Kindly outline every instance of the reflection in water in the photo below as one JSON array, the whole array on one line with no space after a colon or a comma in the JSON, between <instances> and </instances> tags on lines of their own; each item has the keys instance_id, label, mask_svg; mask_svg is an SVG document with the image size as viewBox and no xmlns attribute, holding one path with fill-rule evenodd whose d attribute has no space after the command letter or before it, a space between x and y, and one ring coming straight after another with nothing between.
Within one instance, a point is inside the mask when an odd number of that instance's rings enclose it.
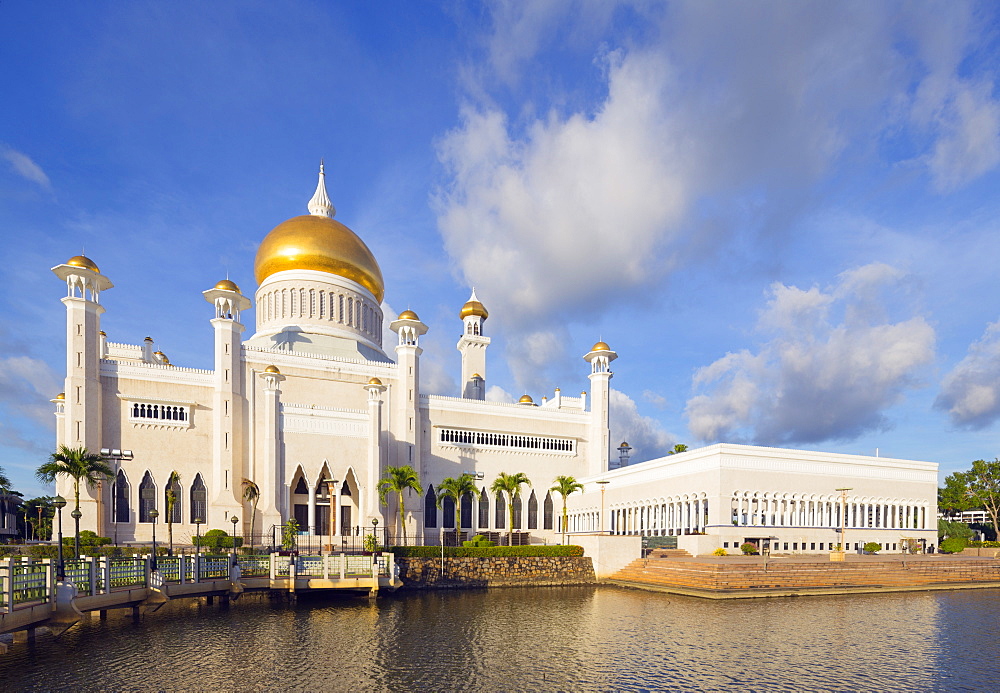
<instances>
[{"instance_id":1,"label":"reflection in water","mask_svg":"<svg viewBox=\"0 0 1000 693\"><path fill-rule=\"evenodd\" d=\"M15 645L0 661L0 687L4 690L280 690L604 690L673 689L704 690L914 690L995 689L1000 667L977 652L1000 636L1000 590L717 601L605 587L579 587L430 593L383 596L374 606L365 599L302 599L296 607L250 595L228 610L195 600L171 602L136 626L124 612L81 624L59 639L39 638L35 646Z\"/></svg>"}]
</instances>

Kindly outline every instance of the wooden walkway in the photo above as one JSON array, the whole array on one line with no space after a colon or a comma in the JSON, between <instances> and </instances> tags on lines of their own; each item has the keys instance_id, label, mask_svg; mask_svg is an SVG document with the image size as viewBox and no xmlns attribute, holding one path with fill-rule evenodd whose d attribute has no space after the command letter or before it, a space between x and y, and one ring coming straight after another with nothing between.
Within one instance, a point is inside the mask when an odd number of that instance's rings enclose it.
<instances>
[{"instance_id":1,"label":"wooden walkway","mask_svg":"<svg viewBox=\"0 0 1000 693\"><path fill-rule=\"evenodd\" d=\"M9 558L0 560L0 633L30 631L44 624L60 635L86 612L128 608L136 618L144 611L154 611L171 598L216 597L233 601L244 591L279 591L293 598L299 593L320 590L344 590L366 592L374 598L381 589L395 590L402 585L392 553L377 555L280 556L276 554L260 556L189 556L157 557L155 572L151 557L113 559L89 558L65 563L65 582L57 582L54 561Z\"/></svg>"}]
</instances>

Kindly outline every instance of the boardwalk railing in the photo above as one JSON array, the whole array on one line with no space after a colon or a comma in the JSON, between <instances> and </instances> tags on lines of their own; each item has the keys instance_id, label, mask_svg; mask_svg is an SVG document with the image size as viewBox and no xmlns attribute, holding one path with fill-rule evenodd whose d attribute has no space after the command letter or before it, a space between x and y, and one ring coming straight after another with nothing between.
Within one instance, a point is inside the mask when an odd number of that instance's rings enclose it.
<instances>
[{"instance_id":1,"label":"boardwalk railing","mask_svg":"<svg viewBox=\"0 0 1000 693\"><path fill-rule=\"evenodd\" d=\"M163 584L186 584L230 579L234 559L238 564L241 578L286 579L290 577L332 580L358 578L393 578L394 560L393 554L371 555L282 556L277 554L240 556L199 554L156 558L156 567ZM83 558L64 562L65 580L73 583L79 596L92 596L137 588L149 587L153 561L150 556L122 558ZM9 613L20 608L50 603L57 579L57 563L48 559L37 559L9 557L0 560L0 613Z\"/></svg>"}]
</instances>

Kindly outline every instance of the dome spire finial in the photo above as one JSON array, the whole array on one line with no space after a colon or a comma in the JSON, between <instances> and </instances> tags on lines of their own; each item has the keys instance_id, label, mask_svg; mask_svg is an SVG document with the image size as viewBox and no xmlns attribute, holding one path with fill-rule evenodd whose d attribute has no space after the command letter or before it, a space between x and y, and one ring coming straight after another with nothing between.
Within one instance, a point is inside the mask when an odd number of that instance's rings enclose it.
<instances>
[{"instance_id":1,"label":"dome spire finial","mask_svg":"<svg viewBox=\"0 0 1000 693\"><path fill-rule=\"evenodd\" d=\"M328 196L325 183L325 178L324 161L321 159L318 184L315 192L308 204L308 210L310 214L323 217L334 218L336 211Z\"/></svg>"}]
</instances>

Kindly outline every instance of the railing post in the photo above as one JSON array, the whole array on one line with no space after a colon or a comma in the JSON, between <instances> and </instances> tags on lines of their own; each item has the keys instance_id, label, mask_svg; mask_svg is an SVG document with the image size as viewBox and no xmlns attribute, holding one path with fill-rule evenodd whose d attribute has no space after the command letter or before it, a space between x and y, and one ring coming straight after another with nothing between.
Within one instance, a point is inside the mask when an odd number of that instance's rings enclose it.
<instances>
[{"instance_id":1,"label":"railing post","mask_svg":"<svg viewBox=\"0 0 1000 693\"><path fill-rule=\"evenodd\" d=\"M346 577L346 563L345 554L342 552L340 555L340 579L345 581Z\"/></svg>"},{"instance_id":2,"label":"railing post","mask_svg":"<svg viewBox=\"0 0 1000 693\"><path fill-rule=\"evenodd\" d=\"M110 578L110 559L106 556L101 556L99 559L99 570L102 577L103 591L105 594L110 593L111 589Z\"/></svg>"},{"instance_id":3,"label":"railing post","mask_svg":"<svg viewBox=\"0 0 1000 693\"><path fill-rule=\"evenodd\" d=\"M146 555L143 560L144 560L144 587L149 589L151 582L151 561L149 555Z\"/></svg>"},{"instance_id":4,"label":"railing post","mask_svg":"<svg viewBox=\"0 0 1000 693\"><path fill-rule=\"evenodd\" d=\"M8 612L13 611L14 603L14 581L15 561L15 557L9 557L7 561L7 579L4 586L6 607ZM49 592L51 593L51 586Z\"/></svg>"},{"instance_id":5,"label":"railing post","mask_svg":"<svg viewBox=\"0 0 1000 693\"><path fill-rule=\"evenodd\" d=\"M329 554L322 556L323 566L323 576L324 580L329 580L330 566L330 560L331 556Z\"/></svg>"},{"instance_id":6,"label":"railing post","mask_svg":"<svg viewBox=\"0 0 1000 693\"><path fill-rule=\"evenodd\" d=\"M194 582L199 584L201 575L201 568L202 556L199 552L195 557L194 576Z\"/></svg>"}]
</instances>

